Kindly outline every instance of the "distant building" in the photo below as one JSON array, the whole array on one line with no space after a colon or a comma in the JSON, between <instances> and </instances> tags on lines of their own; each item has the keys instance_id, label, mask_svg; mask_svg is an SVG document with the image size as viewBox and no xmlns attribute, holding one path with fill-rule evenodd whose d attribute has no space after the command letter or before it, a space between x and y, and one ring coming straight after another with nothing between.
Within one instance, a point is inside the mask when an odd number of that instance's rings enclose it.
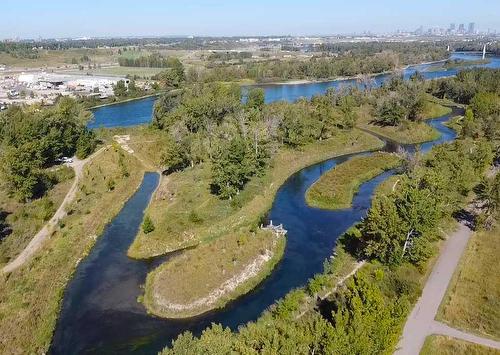
<instances>
[{"instance_id":1,"label":"distant building","mask_svg":"<svg viewBox=\"0 0 500 355\"><path fill-rule=\"evenodd\" d=\"M469 23L468 28L468 34L474 34L475 32L475 24L476 23L473 22Z\"/></svg>"},{"instance_id":2,"label":"distant building","mask_svg":"<svg viewBox=\"0 0 500 355\"><path fill-rule=\"evenodd\" d=\"M458 33L462 33L461 34L465 33L465 26L462 22L462 24L459 24L458 31Z\"/></svg>"},{"instance_id":3,"label":"distant building","mask_svg":"<svg viewBox=\"0 0 500 355\"><path fill-rule=\"evenodd\" d=\"M456 30L456 26L455 23L451 23L449 28L450 32L452 32Z\"/></svg>"}]
</instances>

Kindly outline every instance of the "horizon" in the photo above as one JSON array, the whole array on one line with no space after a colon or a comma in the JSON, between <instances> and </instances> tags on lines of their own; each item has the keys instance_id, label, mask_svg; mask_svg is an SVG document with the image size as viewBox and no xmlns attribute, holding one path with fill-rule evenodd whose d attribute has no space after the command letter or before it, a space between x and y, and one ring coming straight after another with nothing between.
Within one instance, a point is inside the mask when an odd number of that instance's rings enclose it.
<instances>
[{"instance_id":1,"label":"horizon","mask_svg":"<svg viewBox=\"0 0 500 355\"><path fill-rule=\"evenodd\" d=\"M434 3L429 0L423 0L418 3L400 3L394 0L373 3L368 0L360 0L350 3L333 3L323 0L314 0L306 4L295 1L266 3L261 0L251 3L231 3L221 0L199 0L186 4L168 4L155 0L145 7L129 0L118 1L114 0L103 3L92 0L84 4L67 3L60 0L53 1L48 4L30 0L21 3L11 0L7 0L2 6L3 17L0 26L0 39L49 39L72 38L165 37L242 37L283 36L326 36L370 33L375 34L389 34L398 31L413 31L421 26L425 28L448 28L452 22L457 26L462 23L467 27L469 23L474 22L478 31L498 31L500 27L496 14L500 13L500 2L485 0L476 1L473 6L466 0L453 1L449 0Z\"/></svg>"}]
</instances>

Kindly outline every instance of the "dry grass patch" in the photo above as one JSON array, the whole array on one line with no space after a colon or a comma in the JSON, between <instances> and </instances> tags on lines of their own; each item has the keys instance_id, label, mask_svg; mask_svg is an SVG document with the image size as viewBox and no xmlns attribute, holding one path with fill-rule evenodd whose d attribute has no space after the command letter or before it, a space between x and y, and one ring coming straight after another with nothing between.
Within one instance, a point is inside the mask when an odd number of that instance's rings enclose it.
<instances>
[{"instance_id":1,"label":"dry grass patch","mask_svg":"<svg viewBox=\"0 0 500 355\"><path fill-rule=\"evenodd\" d=\"M392 169L399 165L401 160L397 155L388 153L379 152L366 156L355 157L337 166L333 169L324 174L310 187L306 193L306 201L310 206L325 209L335 209L348 208L351 206L352 200L360 185L385 171Z\"/></svg>"},{"instance_id":2,"label":"dry grass patch","mask_svg":"<svg viewBox=\"0 0 500 355\"><path fill-rule=\"evenodd\" d=\"M34 236L46 223L53 215L64 199L73 182L74 174L73 169L66 167L63 167L51 172L52 178L58 183L42 197L25 203L21 202L10 196L4 189L0 189L0 212L7 214L6 219L7 229L12 231L0 241L0 267L16 257L27 245Z\"/></svg>"},{"instance_id":3,"label":"dry grass patch","mask_svg":"<svg viewBox=\"0 0 500 355\"><path fill-rule=\"evenodd\" d=\"M437 317L454 327L466 330L484 336L500 339L500 280L497 269L500 256L500 228L498 227L492 231L475 233L470 240L466 251L461 260L448 289L447 294L441 306Z\"/></svg>"},{"instance_id":4,"label":"dry grass patch","mask_svg":"<svg viewBox=\"0 0 500 355\"><path fill-rule=\"evenodd\" d=\"M240 194L231 201L221 200L210 193L209 185L211 173L209 162L170 175L163 181L146 212L154 222L156 230L146 235L141 230L127 253L133 258L147 258L165 253L230 234L249 234L257 225L270 208L277 190L291 174L305 167L323 160L340 155L381 148L384 144L375 137L359 130L355 129L351 131L338 133L334 138L306 146L299 150L283 149L274 157L265 176L254 177Z\"/></svg>"},{"instance_id":5,"label":"dry grass patch","mask_svg":"<svg viewBox=\"0 0 500 355\"><path fill-rule=\"evenodd\" d=\"M271 232L259 230L251 235L229 235L201 245L194 249L189 250L158 268L148 275L144 300L148 311L157 315L169 318L180 318L194 316L216 308L221 308L230 301L252 289L268 275L281 258L285 245L285 237L280 237Z\"/></svg>"},{"instance_id":6,"label":"dry grass patch","mask_svg":"<svg viewBox=\"0 0 500 355\"><path fill-rule=\"evenodd\" d=\"M433 355L437 354L442 355L499 355L500 351L498 350L479 345L450 337L437 335L432 335L427 337L423 347L419 355Z\"/></svg>"},{"instance_id":7,"label":"dry grass patch","mask_svg":"<svg viewBox=\"0 0 500 355\"><path fill-rule=\"evenodd\" d=\"M118 152L111 148L102 153L93 161L87 165L75 201L69 208L68 215L61 222L56 230L30 262L8 275L0 274L0 354L26 354L45 353L48 349L56 322L64 289L79 261L88 253L95 242L95 238L102 233L105 226L119 211L128 198L132 195L142 180L143 170L139 162L133 157L125 153L120 160ZM123 164L129 172L128 177L123 176ZM109 181L114 181L112 190Z\"/></svg>"}]
</instances>

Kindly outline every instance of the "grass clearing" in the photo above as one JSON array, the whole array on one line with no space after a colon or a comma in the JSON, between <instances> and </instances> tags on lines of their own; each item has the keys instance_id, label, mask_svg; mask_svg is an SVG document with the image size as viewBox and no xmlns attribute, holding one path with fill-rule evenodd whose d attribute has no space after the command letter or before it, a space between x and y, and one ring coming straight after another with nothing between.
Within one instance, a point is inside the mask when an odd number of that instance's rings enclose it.
<instances>
[{"instance_id":1,"label":"grass clearing","mask_svg":"<svg viewBox=\"0 0 500 355\"><path fill-rule=\"evenodd\" d=\"M378 152L367 156L361 156L355 157L337 166L333 169L324 174L310 187L306 193L306 202L313 207L325 209L334 209L349 208L352 203L352 199L362 183L367 181L386 171L396 167L400 164L401 160L397 155L383 152Z\"/></svg>"},{"instance_id":2,"label":"grass clearing","mask_svg":"<svg viewBox=\"0 0 500 355\"><path fill-rule=\"evenodd\" d=\"M433 355L437 354L444 355L499 355L500 351L495 349L490 348L476 344L446 336L436 335L432 335L427 337L423 347L419 355Z\"/></svg>"},{"instance_id":3,"label":"grass clearing","mask_svg":"<svg viewBox=\"0 0 500 355\"><path fill-rule=\"evenodd\" d=\"M0 354L26 354L45 353L48 349L56 323L64 290L81 258L88 254L96 239L102 232L105 226L119 211L128 198L133 194L141 182L144 171L139 161L127 153L123 153L122 159L119 158L119 151L109 148L85 167L84 174L75 200L69 208L68 215L61 222L56 230L30 262L8 275L0 274ZM129 173L128 177L123 177L123 165Z\"/></svg>"},{"instance_id":4,"label":"grass clearing","mask_svg":"<svg viewBox=\"0 0 500 355\"><path fill-rule=\"evenodd\" d=\"M111 76L125 77L126 76L137 76L143 78L150 78L155 75L166 69L164 68L133 67L112 66L103 67L94 69L90 69L86 68L82 71L76 70L64 73L68 73L80 75Z\"/></svg>"},{"instance_id":5,"label":"grass clearing","mask_svg":"<svg viewBox=\"0 0 500 355\"><path fill-rule=\"evenodd\" d=\"M55 186L47 192L45 196L26 203L19 202L14 198L9 196L7 192L3 189L0 190L0 211L7 213L6 222L7 226L12 232L0 241L0 268L18 255L27 245L34 236L45 224L53 215L62 202L73 182L74 177L74 173L73 169L64 166L49 173L56 182Z\"/></svg>"},{"instance_id":6,"label":"grass clearing","mask_svg":"<svg viewBox=\"0 0 500 355\"><path fill-rule=\"evenodd\" d=\"M355 129L347 132L341 132L334 138L306 146L301 150L283 149L273 159L265 175L254 177L233 201L221 200L210 193L209 185L211 173L209 164L205 163L164 177L146 212L154 222L156 230L146 235L141 230L128 251L129 256L136 258L148 258L191 246L229 234L248 233L257 226L270 208L277 190L291 174L307 166L340 155L382 148L383 143L375 137L359 130ZM151 147L144 147L146 151L157 148L159 143L151 143ZM133 142L138 138L131 132L132 148L137 149ZM137 154L142 154L140 148Z\"/></svg>"},{"instance_id":7,"label":"grass clearing","mask_svg":"<svg viewBox=\"0 0 500 355\"><path fill-rule=\"evenodd\" d=\"M144 300L148 311L162 317L171 318L181 318L194 316L223 306L232 300L256 287L265 277L269 275L281 258L285 247L285 237L276 237L273 232L259 230L252 234L229 235L201 245L195 249L189 250L162 265L147 276Z\"/></svg>"},{"instance_id":8,"label":"grass clearing","mask_svg":"<svg viewBox=\"0 0 500 355\"><path fill-rule=\"evenodd\" d=\"M360 108L359 113L359 119L357 125L359 127L402 144L412 144L425 142L434 140L439 138L439 132L424 122L419 122L405 121L398 126L383 126L375 123L368 107L366 106ZM443 116L452 112L452 109L427 100L422 115L426 119L431 119Z\"/></svg>"},{"instance_id":9,"label":"grass clearing","mask_svg":"<svg viewBox=\"0 0 500 355\"><path fill-rule=\"evenodd\" d=\"M437 318L453 327L498 340L500 339L500 279L497 272L498 260L500 256L500 227L493 230L474 233L471 239L449 286L438 313Z\"/></svg>"}]
</instances>

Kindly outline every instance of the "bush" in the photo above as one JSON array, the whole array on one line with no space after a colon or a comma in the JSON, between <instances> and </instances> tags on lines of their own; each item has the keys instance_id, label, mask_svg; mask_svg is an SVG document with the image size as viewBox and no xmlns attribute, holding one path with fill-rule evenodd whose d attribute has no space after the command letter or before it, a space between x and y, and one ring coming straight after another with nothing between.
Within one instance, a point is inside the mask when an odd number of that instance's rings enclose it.
<instances>
[{"instance_id":1,"label":"bush","mask_svg":"<svg viewBox=\"0 0 500 355\"><path fill-rule=\"evenodd\" d=\"M142 227L144 233L147 234L148 234L154 231L155 229L154 223L153 222L149 216L150 215L146 215L143 222Z\"/></svg>"}]
</instances>

